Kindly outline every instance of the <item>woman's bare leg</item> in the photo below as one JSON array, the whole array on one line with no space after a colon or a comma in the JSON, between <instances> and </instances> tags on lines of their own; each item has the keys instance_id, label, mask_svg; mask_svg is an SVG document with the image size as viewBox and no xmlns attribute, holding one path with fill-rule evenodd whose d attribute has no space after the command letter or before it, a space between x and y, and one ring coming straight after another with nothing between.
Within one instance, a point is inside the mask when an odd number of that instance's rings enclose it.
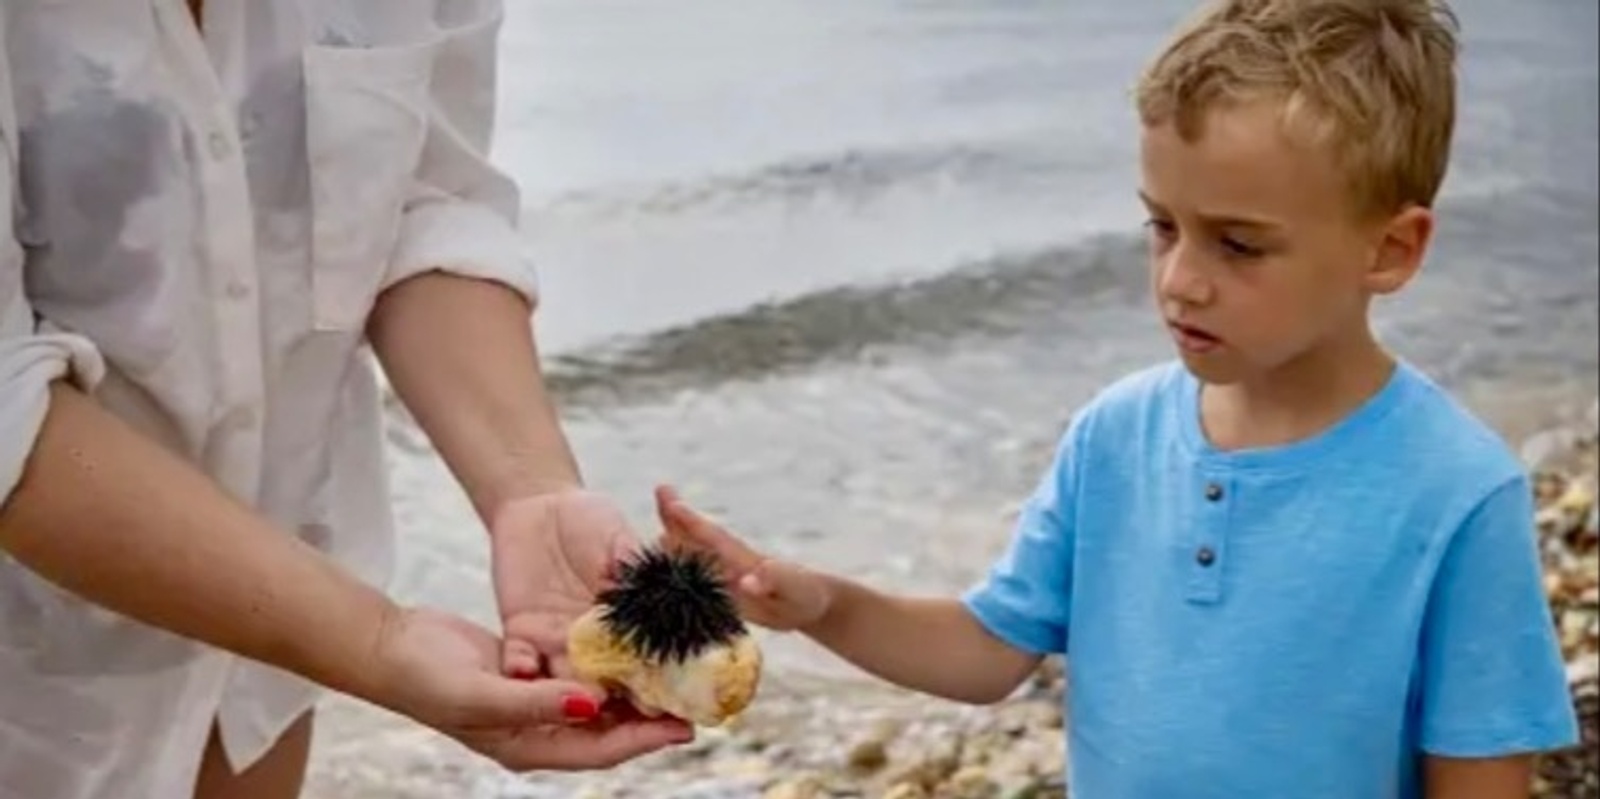
<instances>
[{"instance_id":1,"label":"woman's bare leg","mask_svg":"<svg viewBox=\"0 0 1600 799\"><path fill-rule=\"evenodd\" d=\"M194 794L194 799L298 799L304 783L313 730L313 712L308 712L293 723L284 734L261 759L239 774L234 774L225 756L217 729L213 724Z\"/></svg>"}]
</instances>

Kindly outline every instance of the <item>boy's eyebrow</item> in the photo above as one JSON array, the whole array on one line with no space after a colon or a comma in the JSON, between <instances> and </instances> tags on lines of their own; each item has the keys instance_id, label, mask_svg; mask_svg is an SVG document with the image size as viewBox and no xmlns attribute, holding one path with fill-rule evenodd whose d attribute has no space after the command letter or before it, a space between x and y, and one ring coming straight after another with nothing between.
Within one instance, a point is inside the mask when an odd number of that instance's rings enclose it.
<instances>
[{"instance_id":1,"label":"boy's eyebrow","mask_svg":"<svg viewBox=\"0 0 1600 799\"><path fill-rule=\"evenodd\" d=\"M1271 230L1279 228L1278 224L1268 219L1231 215L1214 215L1198 214L1200 220L1208 226L1220 228L1229 227L1236 228L1240 227L1264 230ZM1141 189L1137 195L1147 207L1154 211L1165 211L1164 206L1154 200Z\"/></svg>"}]
</instances>

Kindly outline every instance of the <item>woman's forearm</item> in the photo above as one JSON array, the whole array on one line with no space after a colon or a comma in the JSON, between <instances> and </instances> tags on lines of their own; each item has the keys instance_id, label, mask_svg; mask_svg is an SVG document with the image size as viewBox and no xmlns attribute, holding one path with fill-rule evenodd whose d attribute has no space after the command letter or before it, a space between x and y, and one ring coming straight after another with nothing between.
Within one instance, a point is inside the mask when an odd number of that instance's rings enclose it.
<instances>
[{"instance_id":1,"label":"woman's forearm","mask_svg":"<svg viewBox=\"0 0 1600 799\"><path fill-rule=\"evenodd\" d=\"M341 570L303 542L270 526L198 471L130 428L78 391L60 382L52 387L50 408L19 484L0 509L0 548L46 579L90 601L140 621L294 672L336 689L369 699L380 677L370 659L382 629L394 611L386 597Z\"/></svg>"},{"instance_id":2,"label":"woman's forearm","mask_svg":"<svg viewBox=\"0 0 1600 799\"><path fill-rule=\"evenodd\" d=\"M577 487L581 481L579 470L544 385L527 303L511 289L489 281L437 272L419 275L395 285L381 295L368 328L369 338L398 396L409 409L463 487L481 518L488 520L505 502L534 494Z\"/></svg>"}]
</instances>

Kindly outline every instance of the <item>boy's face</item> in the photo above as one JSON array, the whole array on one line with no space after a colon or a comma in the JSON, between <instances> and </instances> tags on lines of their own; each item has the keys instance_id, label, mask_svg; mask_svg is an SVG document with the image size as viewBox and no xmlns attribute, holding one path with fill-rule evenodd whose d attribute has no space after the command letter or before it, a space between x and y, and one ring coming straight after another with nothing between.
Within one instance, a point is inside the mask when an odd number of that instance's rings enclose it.
<instances>
[{"instance_id":1,"label":"boy's face","mask_svg":"<svg viewBox=\"0 0 1600 799\"><path fill-rule=\"evenodd\" d=\"M1338 362L1341 349L1370 341L1365 314L1370 296L1397 290L1415 273L1432 224L1428 211L1416 207L1382 220L1356 214L1350 193L1330 157L1295 144L1280 132L1280 105L1265 102L1211 111L1197 140L1185 142L1170 124L1145 127L1141 142L1141 195L1149 211L1152 282L1156 303L1186 365L1203 381L1219 384L1259 381L1298 363Z\"/></svg>"}]
</instances>

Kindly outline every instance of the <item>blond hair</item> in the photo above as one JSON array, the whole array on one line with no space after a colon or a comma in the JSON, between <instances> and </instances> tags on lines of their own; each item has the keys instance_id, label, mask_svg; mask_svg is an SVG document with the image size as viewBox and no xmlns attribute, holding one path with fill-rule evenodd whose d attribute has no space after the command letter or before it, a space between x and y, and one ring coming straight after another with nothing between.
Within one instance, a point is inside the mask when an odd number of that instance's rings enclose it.
<instances>
[{"instance_id":1,"label":"blond hair","mask_svg":"<svg viewBox=\"0 0 1600 799\"><path fill-rule=\"evenodd\" d=\"M1181 136L1190 141L1200 134L1206 114L1224 105L1265 99L1283 103L1285 129L1298 140L1330 148L1361 212L1390 213L1411 205L1431 207L1446 174L1455 118L1457 19L1442 0L1212 0L1184 25L1141 75L1136 92L1137 109L1145 126L1173 123Z\"/></svg>"}]
</instances>

